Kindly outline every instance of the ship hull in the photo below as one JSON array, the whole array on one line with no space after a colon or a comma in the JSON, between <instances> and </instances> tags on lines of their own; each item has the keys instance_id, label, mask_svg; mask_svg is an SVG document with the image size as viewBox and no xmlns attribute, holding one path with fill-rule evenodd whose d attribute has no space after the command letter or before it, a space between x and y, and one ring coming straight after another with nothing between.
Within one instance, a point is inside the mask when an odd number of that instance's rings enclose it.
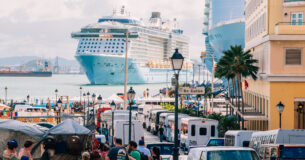
<instances>
[{"instance_id":1,"label":"ship hull","mask_svg":"<svg viewBox=\"0 0 305 160\"><path fill-rule=\"evenodd\" d=\"M208 52L206 56L211 57L211 54L214 54L216 64L223 55L223 51L230 49L230 46L235 45L240 45L244 48L244 37L245 23L243 22L235 22L237 23L226 24L216 27L210 30L209 29L208 36L210 45L213 49L213 53ZM209 58L201 57L202 61L207 67L209 71L212 71L212 60Z\"/></svg>"},{"instance_id":2,"label":"ship hull","mask_svg":"<svg viewBox=\"0 0 305 160\"><path fill-rule=\"evenodd\" d=\"M0 77L50 77L52 76L52 72L0 72Z\"/></svg>"},{"instance_id":3,"label":"ship hull","mask_svg":"<svg viewBox=\"0 0 305 160\"><path fill-rule=\"evenodd\" d=\"M120 56L93 55L77 55L76 58L86 72L87 77L91 84L112 85L120 85L124 84L125 60L125 58ZM138 63L134 62L132 58L128 58L128 63L127 84L134 84L157 83L166 83L170 82L171 78L174 74L170 68L153 68L142 66ZM181 78L181 81L186 81L186 76L186 74L191 75L193 72L184 70L181 72L185 77Z\"/></svg>"}]
</instances>

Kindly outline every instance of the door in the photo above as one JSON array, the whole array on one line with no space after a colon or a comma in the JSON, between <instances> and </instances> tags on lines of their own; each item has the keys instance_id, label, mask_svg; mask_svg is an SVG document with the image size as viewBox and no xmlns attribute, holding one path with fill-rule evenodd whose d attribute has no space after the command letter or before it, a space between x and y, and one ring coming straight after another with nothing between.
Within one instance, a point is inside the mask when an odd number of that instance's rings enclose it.
<instances>
[{"instance_id":1,"label":"door","mask_svg":"<svg viewBox=\"0 0 305 160\"><path fill-rule=\"evenodd\" d=\"M295 12L297 13L292 13L291 16L291 24L294 25L303 25L303 13L301 12Z\"/></svg>"}]
</instances>

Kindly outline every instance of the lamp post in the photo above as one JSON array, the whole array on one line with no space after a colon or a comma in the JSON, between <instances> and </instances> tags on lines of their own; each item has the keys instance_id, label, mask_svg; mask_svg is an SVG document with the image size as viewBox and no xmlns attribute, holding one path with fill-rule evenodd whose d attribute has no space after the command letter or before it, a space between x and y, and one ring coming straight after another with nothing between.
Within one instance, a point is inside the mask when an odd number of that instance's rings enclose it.
<instances>
[{"instance_id":1,"label":"lamp post","mask_svg":"<svg viewBox=\"0 0 305 160\"><path fill-rule=\"evenodd\" d=\"M228 96L225 97L226 109L226 117L228 114L228 108L230 100L229 100Z\"/></svg>"},{"instance_id":2,"label":"lamp post","mask_svg":"<svg viewBox=\"0 0 305 160\"><path fill-rule=\"evenodd\" d=\"M84 122L83 123L85 127L86 120L86 116L85 105L85 101L86 93L83 93L83 105L82 105L84 113Z\"/></svg>"},{"instance_id":3,"label":"lamp post","mask_svg":"<svg viewBox=\"0 0 305 160\"><path fill-rule=\"evenodd\" d=\"M114 145L114 127L113 129L114 125L113 127L114 123L114 111L116 107L116 105L114 101L113 100L110 104L110 106L112 109L112 120L111 131L112 145L113 147Z\"/></svg>"},{"instance_id":4,"label":"lamp post","mask_svg":"<svg viewBox=\"0 0 305 160\"><path fill-rule=\"evenodd\" d=\"M56 99L55 99L57 103L57 99L58 91L56 88L55 91Z\"/></svg>"},{"instance_id":5,"label":"lamp post","mask_svg":"<svg viewBox=\"0 0 305 160\"><path fill-rule=\"evenodd\" d=\"M200 112L199 114L200 110L198 109L200 109L199 105L201 98L200 94L199 96L198 94L197 101L197 116L200 117Z\"/></svg>"},{"instance_id":6,"label":"lamp post","mask_svg":"<svg viewBox=\"0 0 305 160\"><path fill-rule=\"evenodd\" d=\"M175 119L174 136L174 143L175 141L174 149L173 160L178 160L179 153L178 134L178 96L179 78L179 73L181 70L183 65L184 57L178 51L178 49L175 49L175 51L172 57L171 56L172 68L173 69L176 80L175 93Z\"/></svg>"},{"instance_id":7,"label":"lamp post","mask_svg":"<svg viewBox=\"0 0 305 160\"><path fill-rule=\"evenodd\" d=\"M278 112L279 112L279 127L281 130L281 115L284 109L284 106L281 102L281 100L277 105L276 107Z\"/></svg>"},{"instance_id":8,"label":"lamp post","mask_svg":"<svg viewBox=\"0 0 305 160\"><path fill-rule=\"evenodd\" d=\"M7 104L7 93L8 89L6 85L5 87L5 104Z\"/></svg>"},{"instance_id":9,"label":"lamp post","mask_svg":"<svg viewBox=\"0 0 305 160\"><path fill-rule=\"evenodd\" d=\"M129 139L128 139L130 143L131 139L131 124L132 114L131 110L132 112L132 107L133 101L135 97L135 93L136 94L132 87L130 87L129 92L128 90L127 96L129 103Z\"/></svg>"},{"instance_id":10,"label":"lamp post","mask_svg":"<svg viewBox=\"0 0 305 160\"><path fill-rule=\"evenodd\" d=\"M160 105L162 101L162 90L160 88L159 92L160 96Z\"/></svg>"},{"instance_id":11,"label":"lamp post","mask_svg":"<svg viewBox=\"0 0 305 160\"><path fill-rule=\"evenodd\" d=\"M57 117L58 115L57 120L57 124L61 121L60 118L62 107L62 102L60 98L59 99L57 102Z\"/></svg>"},{"instance_id":12,"label":"lamp post","mask_svg":"<svg viewBox=\"0 0 305 160\"><path fill-rule=\"evenodd\" d=\"M89 99L90 93L88 91L86 95L87 95L87 126L89 123Z\"/></svg>"},{"instance_id":13,"label":"lamp post","mask_svg":"<svg viewBox=\"0 0 305 160\"><path fill-rule=\"evenodd\" d=\"M93 113L93 117L94 129L95 127L95 102L96 96L94 92L92 95L92 99Z\"/></svg>"},{"instance_id":14,"label":"lamp post","mask_svg":"<svg viewBox=\"0 0 305 160\"><path fill-rule=\"evenodd\" d=\"M80 89L80 101L79 101L81 105L81 101L82 91L83 88L82 87L78 88Z\"/></svg>"},{"instance_id":15,"label":"lamp post","mask_svg":"<svg viewBox=\"0 0 305 160\"><path fill-rule=\"evenodd\" d=\"M300 103L299 102L298 107L296 110L298 113L298 129L301 129L301 114L303 110L304 107L302 103ZM304 122L304 116L303 118L303 124ZM304 127L304 124L303 125Z\"/></svg>"},{"instance_id":16,"label":"lamp post","mask_svg":"<svg viewBox=\"0 0 305 160\"><path fill-rule=\"evenodd\" d=\"M27 97L27 103L30 104L30 95L27 95L26 99Z\"/></svg>"}]
</instances>

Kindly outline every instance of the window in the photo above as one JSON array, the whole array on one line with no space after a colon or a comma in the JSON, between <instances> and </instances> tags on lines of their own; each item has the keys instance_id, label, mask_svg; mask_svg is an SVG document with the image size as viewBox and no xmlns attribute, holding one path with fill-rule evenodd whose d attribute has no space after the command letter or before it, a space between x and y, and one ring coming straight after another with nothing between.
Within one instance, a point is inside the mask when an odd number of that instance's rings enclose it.
<instances>
[{"instance_id":1,"label":"window","mask_svg":"<svg viewBox=\"0 0 305 160\"><path fill-rule=\"evenodd\" d=\"M207 133L207 129L205 128L200 128L199 130L199 134L202 135L206 135Z\"/></svg>"},{"instance_id":2,"label":"window","mask_svg":"<svg viewBox=\"0 0 305 160\"><path fill-rule=\"evenodd\" d=\"M303 13L299 13L301 12L297 13L292 13L291 16L291 21L292 25L302 25L303 23Z\"/></svg>"},{"instance_id":3,"label":"window","mask_svg":"<svg viewBox=\"0 0 305 160\"><path fill-rule=\"evenodd\" d=\"M191 136L195 136L195 133L196 127L197 126L193 125L191 127Z\"/></svg>"},{"instance_id":4,"label":"window","mask_svg":"<svg viewBox=\"0 0 305 160\"><path fill-rule=\"evenodd\" d=\"M301 49L286 49L285 52L286 52L285 55L285 64L288 65L301 65L302 59L301 61L302 56L301 53Z\"/></svg>"},{"instance_id":5,"label":"window","mask_svg":"<svg viewBox=\"0 0 305 160\"><path fill-rule=\"evenodd\" d=\"M215 130L216 132L215 127L213 124L211 127L211 137L215 137Z\"/></svg>"}]
</instances>

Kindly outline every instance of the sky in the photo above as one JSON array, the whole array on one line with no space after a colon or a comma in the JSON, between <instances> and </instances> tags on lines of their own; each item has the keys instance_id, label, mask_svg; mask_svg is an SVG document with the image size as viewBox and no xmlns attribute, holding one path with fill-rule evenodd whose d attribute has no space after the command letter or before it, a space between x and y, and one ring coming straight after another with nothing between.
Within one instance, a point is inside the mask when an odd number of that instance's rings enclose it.
<instances>
[{"instance_id":1,"label":"sky","mask_svg":"<svg viewBox=\"0 0 305 160\"><path fill-rule=\"evenodd\" d=\"M119 9L123 4L133 17L148 19L153 11L157 11L161 12L161 17L169 19L177 18L181 28L184 30L184 34L190 38L190 44L189 51L192 59L198 59L204 46L204 38L201 33L203 25L203 18L204 0L0 0L0 58L4 57L19 56L37 56L45 58L52 58L58 56L74 60L74 56L77 45L77 40L71 38L71 32L80 30L81 27L97 22L99 17L111 15L114 9Z\"/></svg>"}]
</instances>

